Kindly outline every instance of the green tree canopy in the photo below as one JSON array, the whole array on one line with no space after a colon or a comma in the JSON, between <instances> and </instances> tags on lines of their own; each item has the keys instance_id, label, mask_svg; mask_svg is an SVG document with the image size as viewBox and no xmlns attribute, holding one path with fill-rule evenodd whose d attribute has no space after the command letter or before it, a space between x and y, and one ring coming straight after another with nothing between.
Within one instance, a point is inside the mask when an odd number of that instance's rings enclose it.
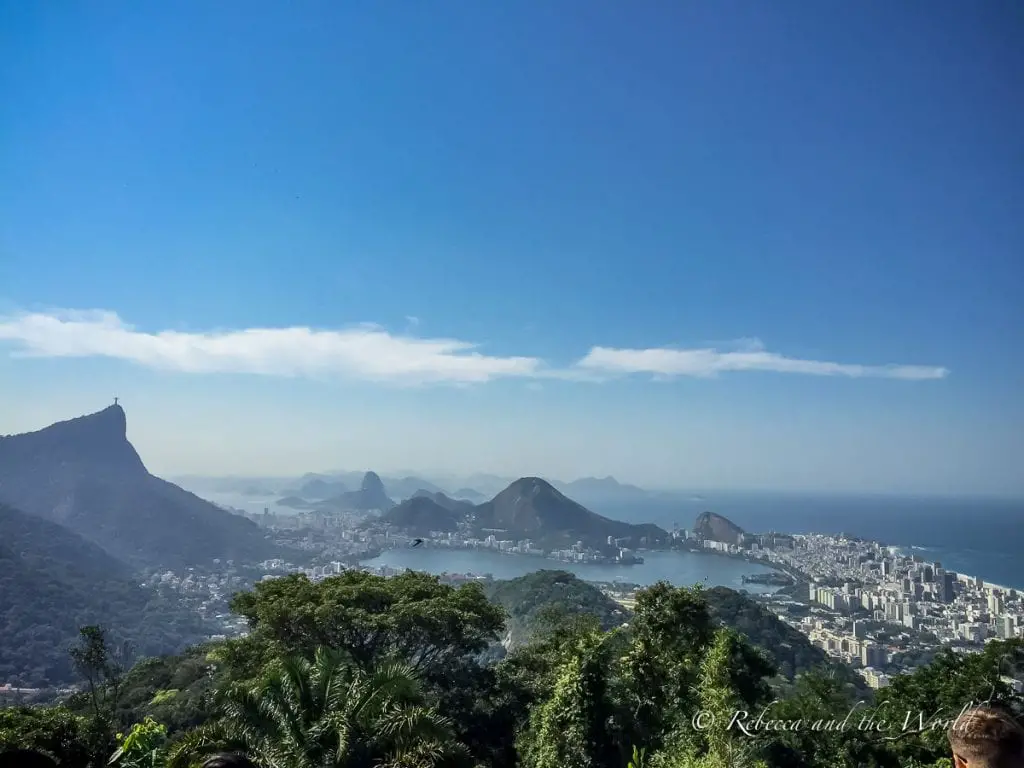
<instances>
[{"instance_id":1,"label":"green tree canopy","mask_svg":"<svg viewBox=\"0 0 1024 768\"><path fill-rule=\"evenodd\" d=\"M85 768L89 763L91 755L87 721L62 707L9 707L0 709L0 752L11 749L30 749L42 752L57 760L62 768Z\"/></svg>"},{"instance_id":2,"label":"green tree canopy","mask_svg":"<svg viewBox=\"0 0 1024 768\"><path fill-rule=\"evenodd\" d=\"M457 588L441 583L438 577L412 570L390 579L358 571L351 571L313 583L302 573L259 583L252 591L236 595L231 608L249 621L255 642L269 641L279 651L311 657L318 646L343 650L357 666L369 672L384 658L401 658L419 673L434 674L464 656L480 653L498 637L506 618L502 609L488 602L480 586L472 583Z\"/></svg>"}]
</instances>

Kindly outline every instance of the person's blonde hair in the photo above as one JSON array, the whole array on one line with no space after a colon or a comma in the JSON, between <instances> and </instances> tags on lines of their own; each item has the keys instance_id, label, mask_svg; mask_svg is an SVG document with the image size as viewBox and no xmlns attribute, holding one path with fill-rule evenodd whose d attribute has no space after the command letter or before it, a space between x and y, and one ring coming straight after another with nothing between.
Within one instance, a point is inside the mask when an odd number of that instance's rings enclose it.
<instances>
[{"instance_id":1,"label":"person's blonde hair","mask_svg":"<svg viewBox=\"0 0 1024 768\"><path fill-rule=\"evenodd\" d=\"M950 727L947 734L953 753L967 762L971 768L1024 768L1024 730L1019 721L1006 711L992 706L980 705L963 712Z\"/></svg>"}]
</instances>

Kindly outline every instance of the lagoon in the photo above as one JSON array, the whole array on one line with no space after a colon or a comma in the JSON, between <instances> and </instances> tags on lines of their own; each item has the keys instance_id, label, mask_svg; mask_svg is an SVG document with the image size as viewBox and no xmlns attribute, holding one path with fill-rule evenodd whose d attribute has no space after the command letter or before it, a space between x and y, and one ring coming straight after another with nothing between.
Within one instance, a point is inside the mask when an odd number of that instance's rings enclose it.
<instances>
[{"instance_id":1,"label":"lagoon","mask_svg":"<svg viewBox=\"0 0 1024 768\"><path fill-rule=\"evenodd\" d=\"M571 563L535 556L503 554L484 550L417 547L388 549L377 557L361 562L363 566L418 570L436 574L450 573L488 575L496 579L512 579L541 569L566 570L587 581L608 582L618 581L646 585L663 580L680 587L701 583L707 586L723 586L735 589L744 589L753 594L770 594L779 587L755 584L743 584L741 576L771 572L767 567L720 555L690 552L668 551L643 552L644 564L620 565L588 563Z\"/></svg>"}]
</instances>

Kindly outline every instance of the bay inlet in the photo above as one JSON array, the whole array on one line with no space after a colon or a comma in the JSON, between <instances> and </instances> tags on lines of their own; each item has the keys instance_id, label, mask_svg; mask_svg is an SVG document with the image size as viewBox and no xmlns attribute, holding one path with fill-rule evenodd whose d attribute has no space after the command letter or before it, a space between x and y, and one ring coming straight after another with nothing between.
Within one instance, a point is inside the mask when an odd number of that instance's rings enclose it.
<instances>
[{"instance_id":1,"label":"bay inlet","mask_svg":"<svg viewBox=\"0 0 1024 768\"><path fill-rule=\"evenodd\" d=\"M403 548L388 549L377 557L363 561L361 565L373 568L386 567L401 570L408 569L437 574L469 574L497 579L513 579L542 569L567 571L586 581L599 582L620 582L647 585L664 580L676 586L699 584L707 586L722 586L757 594L769 594L778 590L777 586L742 583L742 576L773 572L770 568L758 564L713 554L677 551L643 551L644 563L631 565L567 562L543 557L504 554L477 549L427 548Z\"/></svg>"}]
</instances>

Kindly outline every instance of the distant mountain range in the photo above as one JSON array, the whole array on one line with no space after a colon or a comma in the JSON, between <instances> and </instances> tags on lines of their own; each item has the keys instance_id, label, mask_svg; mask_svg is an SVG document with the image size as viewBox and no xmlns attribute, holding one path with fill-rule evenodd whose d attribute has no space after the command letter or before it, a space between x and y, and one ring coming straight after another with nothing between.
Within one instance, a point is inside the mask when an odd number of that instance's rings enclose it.
<instances>
[{"instance_id":1,"label":"distant mountain range","mask_svg":"<svg viewBox=\"0 0 1024 768\"><path fill-rule=\"evenodd\" d=\"M390 505L411 498L421 492L442 493L447 497L477 503L487 501L515 482L515 478L504 478L493 475L476 475L466 478L466 482L476 482L475 486L462 486L450 494L435 483L417 476L406 476L399 478L381 477L373 472L362 473L308 474L284 490L279 505L295 509L352 510L387 509L387 506L372 506L390 501ZM584 505L622 504L647 500L659 495L633 485L619 483L613 477L597 478L587 477L570 482L546 481L558 491ZM347 487L359 483L362 492L348 492ZM379 481L381 487L369 492L368 487L376 487ZM253 485L252 480L244 484Z\"/></svg>"},{"instance_id":2,"label":"distant mountain range","mask_svg":"<svg viewBox=\"0 0 1024 768\"><path fill-rule=\"evenodd\" d=\"M426 479L410 476L383 479L375 471L360 472L350 472L327 474L308 474L283 489L280 494L283 498L277 501L277 505L298 509L317 509L325 511L351 510L355 511L388 510L400 500L411 498L417 491L443 492L441 488ZM350 487L357 487L356 491L349 491Z\"/></svg>"},{"instance_id":3,"label":"distant mountain range","mask_svg":"<svg viewBox=\"0 0 1024 768\"><path fill-rule=\"evenodd\" d=\"M410 498L420 491L427 491L433 493L444 493L443 488L428 480L414 476L406 476L401 478L387 478L383 483L388 495L399 500Z\"/></svg>"},{"instance_id":4,"label":"distant mountain range","mask_svg":"<svg viewBox=\"0 0 1024 768\"><path fill-rule=\"evenodd\" d=\"M466 522L475 507L470 503L453 500L442 494L432 494L424 490L421 495L416 495L402 502L381 516L379 522L405 531L412 535L425 536L433 531L442 532L454 532L465 526Z\"/></svg>"},{"instance_id":5,"label":"distant mountain range","mask_svg":"<svg viewBox=\"0 0 1024 768\"><path fill-rule=\"evenodd\" d=\"M178 568L208 562L216 558L256 561L279 553L255 524L149 473L127 437L126 414L120 406L115 405L93 414L55 424L36 432L0 438L0 501L14 508L64 526L123 562L142 568Z\"/></svg>"},{"instance_id":6,"label":"distant mountain range","mask_svg":"<svg viewBox=\"0 0 1024 768\"><path fill-rule=\"evenodd\" d=\"M563 493L573 498L587 501L598 500L618 503L650 498L655 494L634 485L620 483L611 476L602 478L586 477L566 483L556 482L552 484Z\"/></svg>"},{"instance_id":7,"label":"distant mountain range","mask_svg":"<svg viewBox=\"0 0 1024 768\"><path fill-rule=\"evenodd\" d=\"M321 477L310 478L298 488L287 493L285 497L277 500L276 505L298 510L313 510L325 512L340 511L372 511L383 512L395 506L395 502L388 496L380 477L373 471L364 474L360 481L360 487L354 491L347 491L344 484L339 481L326 480Z\"/></svg>"},{"instance_id":8,"label":"distant mountain range","mask_svg":"<svg viewBox=\"0 0 1024 768\"><path fill-rule=\"evenodd\" d=\"M294 497L309 502L320 502L330 499L338 500L344 493L360 486L365 476L366 471L338 471L326 473L310 473L296 479L237 477L205 477L188 476L180 478L182 484L198 493L224 494L231 493L240 495ZM479 473L474 475L431 479L413 474L397 476L380 475L386 495L396 503L412 497L419 490L444 493L449 497L479 503L490 499L514 481L515 477ZM548 479L553 487L586 506L620 505L670 497L678 498L679 494L648 490L609 478L584 477L570 482Z\"/></svg>"},{"instance_id":9,"label":"distant mountain range","mask_svg":"<svg viewBox=\"0 0 1024 768\"><path fill-rule=\"evenodd\" d=\"M477 502L485 500L487 497L485 494L470 488L460 488L453 493L452 496L457 499L473 502Z\"/></svg>"},{"instance_id":10,"label":"distant mountain range","mask_svg":"<svg viewBox=\"0 0 1024 768\"><path fill-rule=\"evenodd\" d=\"M296 496L308 500L323 500L347 493L349 489L343 481L316 476L306 476L305 481L298 489L288 495Z\"/></svg>"},{"instance_id":11,"label":"distant mountain range","mask_svg":"<svg viewBox=\"0 0 1024 768\"><path fill-rule=\"evenodd\" d=\"M295 497L280 499L277 504L297 509L327 509L332 504L348 510L385 510L381 517L366 520L364 527L383 524L419 537L432 533L461 531L482 537L491 534L502 537L566 544L582 541L590 546L606 545L608 538L630 542L634 547L645 541L649 544L666 541L668 533L654 524L634 524L612 519L594 512L562 491L554 484L537 477L523 478L513 481L491 499L478 504L449 496L442 492L420 489L396 505L383 495L383 486L379 477L371 472L364 477L362 490L321 502L314 502ZM725 517L712 512L701 512L694 522L693 533L697 538L739 545L746 532ZM606 499L615 494L621 498L647 493L635 486L623 485L609 477L604 479L588 478L558 485L585 494L603 494ZM390 506L371 506L386 503Z\"/></svg>"},{"instance_id":12,"label":"distant mountain range","mask_svg":"<svg viewBox=\"0 0 1024 768\"><path fill-rule=\"evenodd\" d=\"M374 472L370 471L365 473L362 479L358 490L345 493L328 501L342 508L360 511L385 511L393 507L395 503L387 494L381 478Z\"/></svg>"},{"instance_id":13,"label":"distant mountain range","mask_svg":"<svg viewBox=\"0 0 1024 768\"><path fill-rule=\"evenodd\" d=\"M609 476L602 478L586 477L567 482L550 478L543 478L561 493L585 505L618 504L643 501L662 496L660 492L649 491L634 485L619 483L615 478ZM492 497L512 483L517 478L483 474L477 474L467 478L460 484L461 490L451 495L477 501ZM476 494L477 498L463 494L467 490Z\"/></svg>"},{"instance_id":14,"label":"distant mountain range","mask_svg":"<svg viewBox=\"0 0 1024 768\"><path fill-rule=\"evenodd\" d=\"M425 498L432 500L436 504L448 510L466 512L474 507L473 503L462 499L452 498L441 492L431 492L425 489L421 489L414 493L412 499Z\"/></svg>"},{"instance_id":15,"label":"distant mountain range","mask_svg":"<svg viewBox=\"0 0 1024 768\"><path fill-rule=\"evenodd\" d=\"M653 524L633 524L611 519L593 512L566 496L545 480L533 477L515 480L491 500L475 505L469 502L452 499L444 494L422 491L387 512L373 524L389 525L416 535L424 535L432 531L447 532L462 530L480 537L493 534L499 538L532 539L550 546L559 545L565 546L581 541L592 547L606 547L609 537L634 546L666 541L668 533Z\"/></svg>"}]
</instances>

